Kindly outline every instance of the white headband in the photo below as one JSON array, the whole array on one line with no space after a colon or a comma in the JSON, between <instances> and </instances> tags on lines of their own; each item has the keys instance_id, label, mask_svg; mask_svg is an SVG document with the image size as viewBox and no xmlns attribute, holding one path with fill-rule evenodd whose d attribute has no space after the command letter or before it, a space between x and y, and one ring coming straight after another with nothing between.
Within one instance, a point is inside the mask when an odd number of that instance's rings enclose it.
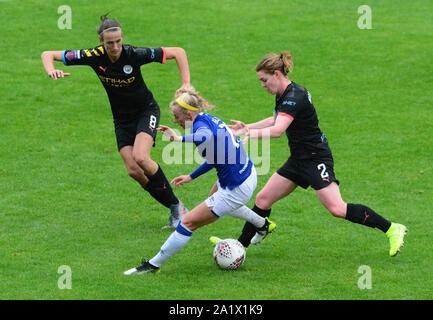
<instances>
[{"instance_id":1,"label":"white headband","mask_svg":"<svg viewBox=\"0 0 433 320\"><path fill-rule=\"evenodd\" d=\"M111 27L109 28L108 28L102 31L99 35L102 36L103 33L107 31L112 31L116 29L121 29L121 27Z\"/></svg>"}]
</instances>

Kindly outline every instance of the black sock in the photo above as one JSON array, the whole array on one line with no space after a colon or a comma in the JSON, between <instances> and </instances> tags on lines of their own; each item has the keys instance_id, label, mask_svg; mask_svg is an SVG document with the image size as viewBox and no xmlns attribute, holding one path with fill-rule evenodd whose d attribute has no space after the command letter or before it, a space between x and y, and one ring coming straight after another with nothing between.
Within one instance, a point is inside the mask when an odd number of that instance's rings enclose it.
<instances>
[{"instance_id":1,"label":"black sock","mask_svg":"<svg viewBox=\"0 0 433 320\"><path fill-rule=\"evenodd\" d=\"M160 166L159 165L157 172L152 176L148 177L149 181L144 189L148 191L152 197L156 199L160 203L169 209L171 205L180 203L174 194L170 184L164 174Z\"/></svg>"},{"instance_id":2,"label":"black sock","mask_svg":"<svg viewBox=\"0 0 433 320\"><path fill-rule=\"evenodd\" d=\"M352 204L348 203L347 206L346 219L352 222L365 225L372 228L377 228L384 232L388 230L391 225L391 222L387 220L368 207L360 204Z\"/></svg>"},{"instance_id":3,"label":"black sock","mask_svg":"<svg viewBox=\"0 0 433 320\"><path fill-rule=\"evenodd\" d=\"M257 230L257 228L252 224L248 222L246 222L243 228L242 233L238 239L238 241L242 243L242 244L245 248L248 247ZM265 210L261 209L255 205L253 209L252 210L259 215L265 218L265 217L269 217L271 212L271 209Z\"/></svg>"}]
</instances>

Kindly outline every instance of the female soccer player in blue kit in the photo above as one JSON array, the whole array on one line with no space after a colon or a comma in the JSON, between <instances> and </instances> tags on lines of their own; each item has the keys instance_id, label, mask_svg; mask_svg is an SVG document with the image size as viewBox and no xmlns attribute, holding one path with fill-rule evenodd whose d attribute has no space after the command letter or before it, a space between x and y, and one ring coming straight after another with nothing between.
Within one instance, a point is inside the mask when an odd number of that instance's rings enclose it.
<instances>
[{"instance_id":1,"label":"female soccer player in blue kit","mask_svg":"<svg viewBox=\"0 0 433 320\"><path fill-rule=\"evenodd\" d=\"M209 224L226 215L248 221L259 234L263 237L274 230L277 225L266 218L261 217L245 206L252 196L257 183L257 178L254 166L244 149L240 141L227 126L224 122L213 116L202 112L213 108L191 87L181 91L170 104L174 117L174 121L184 128L191 128L191 134L184 136L177 136L173 130L166 126L160 126L159 130L173 141L188 143L194 143L205 162L190 175L184 175L174 178L172 182L176 187L190 182L215 167L218 176L217 187L212 189L213 193L204 201L185 215L179 223L176 229L162 246L158 254L148 261L144 260L140 266L125 271L124 275L139 274L159 271L161 265L186 245L195 230L205 225Z\"/></svg>"},{"instance_id":2,"label":"female soccer player in blue kit","mask_svg":"<svg viewBox=\"0 0 433 320\"><path fill-rule=\"evenodd\" d=\"M278 138L286 132L288 139L290 156L283 166L272 175L262 190L257 194L253 211L264 217L269 217L272 205L290 194L299 186L306 189L310 186L314 189L320 201L333 216L381 230L388 237L390 246L389 253L391 257L396 256L403 245L407 229L404 225L390 222L370 208L364 205L344 202L340 194L339 183L335 176L333 168L334 164L332 154L326 137L320 129L317 115L309 92L303 87L288 79L288 73L292 71L293 65L292 55L288 52L282 52L278 55L273 53L267 55L257 64L256 69L257 76L263 88L276 97L274 115L258 122L246 125L240 121L231 121L235 124L230 126L237 135L246 133L248 137L261 139L266 138ZM247 222L238 240L246 247L251 243L256 244L263 238ZM213 244L218 241L218 237L210 237Z\"/></svg>"},{"instance_id":3,"label":"female soccer player in blue kit","mask_svg":"<svg viewBox=\"0 0 433 320\"><path fill-rule=\"evenodd\" d=\"M120 23L116 20L101 16L102 21L97 30L99 37L100 45L90 49L55 51L46 51L42 53L42 61L48 76L55 80L71 75L54 67L54 61L62 61L66 66L75 65L88 65L94 70L105 89L109 99L113 116L118 149L130 177L137 181L150 195L160 203L171 210L168 227L175 228L180 218L187 210L175 195L160 166L150 157L151 149L154 144L160 117L160 109L151 92L146 86L141 73L140 67L145 64L155 62L165 64L167 59L175 59L179 68L182 84L182 88L190 83L189 67L185 51L181 48L176 47L154 48L139 47L123 44L123 35Z\"/></svg>"}]
</instances>

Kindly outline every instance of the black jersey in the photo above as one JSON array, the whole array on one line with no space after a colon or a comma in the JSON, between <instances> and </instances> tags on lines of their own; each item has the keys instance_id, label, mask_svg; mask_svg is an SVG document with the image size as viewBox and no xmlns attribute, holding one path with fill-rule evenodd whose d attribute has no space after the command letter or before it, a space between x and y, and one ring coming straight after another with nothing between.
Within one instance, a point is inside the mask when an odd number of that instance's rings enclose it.
<instances>
[{"instance_id":1,"label":"black jersey","mask_svg":"<svg viewBox=\"0 0 433 320\"><path fill-rule=\"evenodd\" d=\"M62 52L62 60L65 65L88 65L94 70L104 87L108 95L114 119L126 119L134 117L137 113L145 109L150 104L155 102L152 94L145 84L141 73L140 66L152 62L165 63L165 51L161 48L150 48L134 47L130 45L123 45L121 55L117 61L113 63L110 60L102 45L95 48L76 50L66 50Z\"/></svg>"},{"instance_id":2,"label":"black jersey","mask_svg":"<svg viewBox=\"0 0 433 320\"><path fill-rule=\"evenodd\" d=\"M293 82L287 86L283 94L276 96L276 103L275 112L279 115L286 116L292 119L292 122L286 130L291 154L291 157L299 159L310 159L324 157L332 157L331 151L329 147L328 142L324 134L320 131L318 118L309 92L303 87Z\"/></svg>"}]
</instances>

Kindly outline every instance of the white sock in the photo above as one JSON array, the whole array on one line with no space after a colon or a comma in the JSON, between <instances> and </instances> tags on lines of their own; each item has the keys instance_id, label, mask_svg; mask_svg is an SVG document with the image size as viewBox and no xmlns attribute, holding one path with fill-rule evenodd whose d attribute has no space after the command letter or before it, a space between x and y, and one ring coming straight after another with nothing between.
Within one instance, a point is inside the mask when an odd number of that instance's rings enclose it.
<instances>
[{"instance_id":1,"label":"white sock","mask_svg":"<svg viewBox=\"0 0 433 320\"><path fill-rule=\"evenodd\" d=\"M265 219L244 205L238 209L227 214L229 214L229 215L239 219L245 220L249 222L258 228L259 228L263 227L265 223Z\"/></svg>"},{"instance_id":2,"label":"white sock","mask_svg":"<svg viewBox=\"0 0 433 320\"><path fill-rule=\"evenodd\" d=\"M172 256L182 249L187 243L190 239L193 232L191 231L180 222L177 227L175 232L173 232L162 246L160 252L155 256L148 262L155 266L160 267L164 263Z\"/></svg>"}]
</instances>

